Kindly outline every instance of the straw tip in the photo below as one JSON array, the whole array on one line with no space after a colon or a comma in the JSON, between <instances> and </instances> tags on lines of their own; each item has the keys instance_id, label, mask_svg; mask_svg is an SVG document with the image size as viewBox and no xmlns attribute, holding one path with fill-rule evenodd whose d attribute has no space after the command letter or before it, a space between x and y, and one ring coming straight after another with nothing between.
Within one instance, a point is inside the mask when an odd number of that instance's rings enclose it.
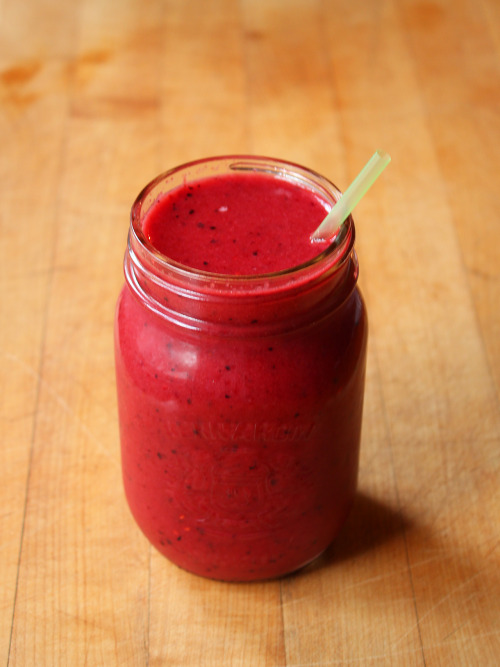
<instances>
[{"instance_id":1,"label":"straw tip","mask_svg":"<svg viewBox=\"0 0 500 667\"><path fill-rule=\"evenodd\" d=\"M382 160L388 164L391 160L391 156L386 151L380 150L376 150L375 154L378 158Z\"/></svg>"},{"instance_id":2,"label":"straw tip","mask_svg":"<svg viewBox=\"0 0 500 667\"><path fill-rule=\"evenodd\" d=\"M310 237L310 241L323 240L326 238L331 239L337 235L340 227L356 205L390 162L391 160L390 155L384 151L377 150L354 180L333 206L328 214L317 229Z\"/></svg>"}]
</instances>

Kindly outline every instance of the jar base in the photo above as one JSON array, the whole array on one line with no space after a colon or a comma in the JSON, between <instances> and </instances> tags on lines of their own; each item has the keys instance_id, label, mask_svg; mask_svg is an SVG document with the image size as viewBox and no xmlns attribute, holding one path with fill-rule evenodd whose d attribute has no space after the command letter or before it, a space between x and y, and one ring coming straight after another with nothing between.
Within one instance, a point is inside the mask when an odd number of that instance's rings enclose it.
<instances>
[{"instance_id":1,"label":"jar base","mask_svg":"<svg viewBox=\"0 0 500 667\"><path fill-rule=\"evenodd\" d=\"M248 575L237 577L218 575L214 572L201 572L194 568L190 568L179 564L164 554L160 551L161 555L165 557L169 562L183 571L198 577L216 582L237 584L240 583L266 582L277 581L294 575L303 570L322 557L331 545L332 541L318 553L299 565L287 570L273 574L262 574L249 572Z\"/></svg>"},{"instance_id":2,"label":"jar base","mask_svg":"<svg viewBox=\"0 0 500 667\"><path fill-rule=\"evenodd\" d=\"M231 583L245 583L278 580L295 574L306 568L322 557L337 539L349 516L353 501L344 509L344 513L327 539L322 540L318 548L309 550L309 554L304 553L301 559L289 558L288 563L284 557L282 562L268 562L260 564L255 564L246 568L242 567L229 569L214 563L209 566L199 563L194 563L190 557L183 558L182 554L177 553L173 554L167 553L162 547L151 542L158 552L174 565L186 572L210 580Z\"/></svg>"}]
</instances>

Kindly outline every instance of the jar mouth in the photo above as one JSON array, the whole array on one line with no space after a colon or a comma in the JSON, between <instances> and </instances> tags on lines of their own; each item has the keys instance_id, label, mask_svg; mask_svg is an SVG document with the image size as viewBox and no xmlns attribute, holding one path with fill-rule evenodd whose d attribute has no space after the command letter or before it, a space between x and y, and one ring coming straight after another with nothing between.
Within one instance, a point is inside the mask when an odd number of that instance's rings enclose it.
<instances>
[{"instance_id":1,"label":"jar mouth","mask_svg":"<svg viewBox=\"0 0 500 667\"><path fill-rule=\"evenodd\" d=\"M234 154L200 159L182 164L162 173L144 187L137 197L131 209L128 252L159 275L163 275L182 283L195 285L198 290L205 285L217 289L250 290L296 282L312 273L337 270L350 255L354 245L355 231L353 217L349 215L339 232L326 249L307 261L291 267L272 272L251 274L225 274L194 268L176 261L157 250L144 233L142 224L144 217L161 195L180 185L219 174L239 172L253 172L264 173L308 189L333 206L343 193L330 181L318 173L296 163L279 159L257 155Z\"/></svg>"}]
</instances>

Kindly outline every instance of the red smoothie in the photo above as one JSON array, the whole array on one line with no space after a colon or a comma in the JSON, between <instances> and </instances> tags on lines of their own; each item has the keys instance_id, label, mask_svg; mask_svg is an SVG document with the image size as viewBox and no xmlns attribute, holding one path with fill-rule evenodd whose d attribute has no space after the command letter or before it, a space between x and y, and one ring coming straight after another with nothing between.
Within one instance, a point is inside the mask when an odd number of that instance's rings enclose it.
<instances>
[{"instance_id":1,"label":"red smoothie","mask_svg":"<svg viewBox=\"0 0 500 667\"><path fill-rule=\"evenodd\" d=\"M333 540L348 514L356 489L363 397L367 327L364 305L356 284L358 270L354 249L354 227L350 219L335 246L310 244L309 237L339 194L325 179L294 165L260 158L222 158L190 164L161 176L143 191L134 205L125 265L126 283L118 300L115 331L116 365L124 487L135 520L153 545L176 564L200 575L227 580L253 580L279 576L298 569L318 556Z\"/></svg>"},{"instance_id":2,"label":"red smoothie","mask_svg":"<svg viewBox=\"0 0 500 667\"><path fill-rule=\"evenodd\" d=\"M327 247L327 243L311 243L309 237L325 217L330 207L312 191L264 173L237 173L215 176L181 186L160 198L148 213L144 222L144 233L154 247L169 258L190 267L219 274L240 275L261 274L285 270L303 263L318 255Z\"/></svg>"}]
</instances>

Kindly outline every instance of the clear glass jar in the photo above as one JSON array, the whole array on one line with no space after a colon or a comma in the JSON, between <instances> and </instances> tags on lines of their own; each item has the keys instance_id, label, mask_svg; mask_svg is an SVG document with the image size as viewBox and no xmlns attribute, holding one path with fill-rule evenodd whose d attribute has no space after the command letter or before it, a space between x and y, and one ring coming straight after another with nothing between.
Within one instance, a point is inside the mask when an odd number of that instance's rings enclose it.
<instances>
[{"instance_id":1,"label":"clear glass jar","mask_svg":"<svg viewBox=\"0 0 500 667\"><path fill-rule=\"evenodd\" d=\"M277 577L299 569L322 553L337 535L349 512L356 491L366 357L367 321L363 299L357 287L358 267L354 246L354 223L349 217L339 238L314 260L278 273L253 276L227 276L197 271L169 260L150 245L142 230L144 217L159 195L185 182L237 169L258 170L311 189L332 205L341 194L335 186L316 173L287 162L249 156L230 156L189 163L165 173L146 186L133 205L125 264L126 281L117 303L115 330L116 369L124 487L132 514L151 543L174 563L194 573L216 579L245 581Z\"/></svg>"}]
</instances>

